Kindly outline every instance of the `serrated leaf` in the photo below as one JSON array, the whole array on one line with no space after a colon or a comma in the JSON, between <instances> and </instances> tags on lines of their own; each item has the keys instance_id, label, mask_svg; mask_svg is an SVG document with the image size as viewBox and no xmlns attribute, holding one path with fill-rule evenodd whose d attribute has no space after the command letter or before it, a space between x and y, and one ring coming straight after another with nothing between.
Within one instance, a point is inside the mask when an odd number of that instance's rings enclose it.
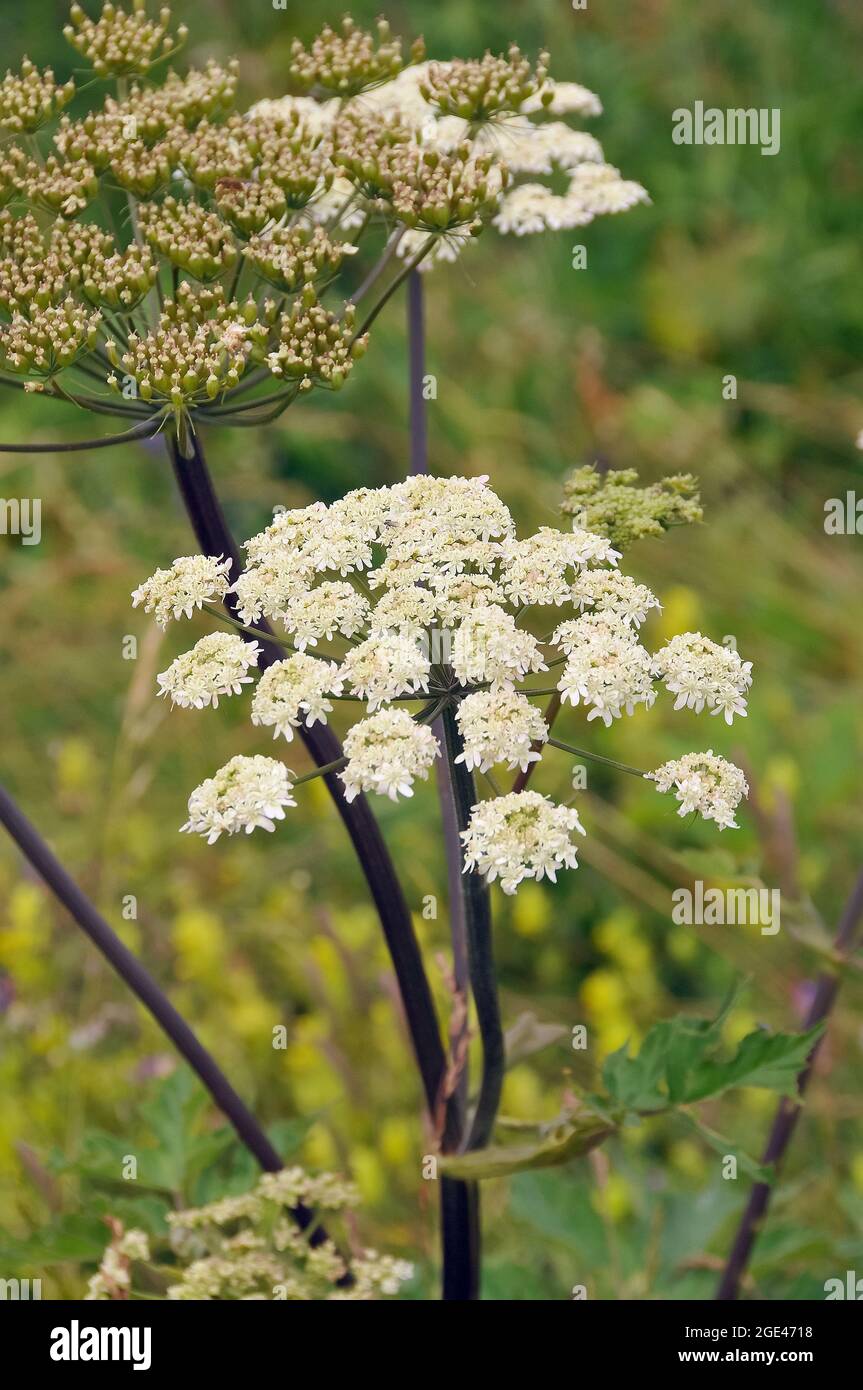
<instances>
[{"instance_id":1,"label":"serrated leaf","mask_svg":"<svg viewBox=\"0 0 863 1390\"><path fill-rule=\"evenodd\" d=\"M825 1026L823 1022L802 1034L773 1034L761 1029L743 1038L734 1057L724 1062L704 1058L689 1080L686 1100L693 1101L717 1095L733 1086L749 1086L773 1090L792 1099L797 1095L796 1080L812 1048Z\"/></svg>"},{"instance_id":2,"label":"serrated leaf","mask_svg":"<svg viewBox=\"0 0 863 1390\"><path fill-rule=\"evenodd\" d=\"M493 1146L462 1155L446 1155L438 1159L439 1168L443 1176L472 1180L502 1177L521 1172L557 1166L587 1153L600 1144L616 1130L597 1116L586 1114L573 1120L549 1138L534 1144L507 1146Z\"/></svg>"}]
</instances>

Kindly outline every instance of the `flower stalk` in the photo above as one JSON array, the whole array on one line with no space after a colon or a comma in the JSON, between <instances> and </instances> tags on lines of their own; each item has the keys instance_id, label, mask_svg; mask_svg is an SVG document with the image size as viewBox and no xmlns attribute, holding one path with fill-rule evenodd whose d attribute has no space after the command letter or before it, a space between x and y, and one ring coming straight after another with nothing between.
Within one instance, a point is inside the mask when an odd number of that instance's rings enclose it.
<instances>
[{"instance_id":1,"label":"flower stalk","mask_svg":"<svg viewBox=\"0 0 863 1390\"><path fill-rule=\"evenodd\" d=\"M427 1109L433 1114L447 1065L432 996L406 900L379 827L363 795L348 803L336 772L332 770L323 776L355 849L378 912L400 992L406 1022L420 1072ZM172 437L167 442L176 480L192 526L204 553L231 558L235 578L242 568L239 551L214 488L200 440L195 437L192 458L184 458ZM302 738L318 768L337 763L343 754L338 739L326 724L302 729ZM260 667L266 669L282 659L282 650L272 639L268 624L262 620L254 628L261 636ZM236 597L226 595L226 609L236 618Z\"/></svg>"},{"instance_id":2,"label":"flower stalk","mask_svg":"<svg viewBox=\"0 0 863 1390\"><path fill-rule=\"evenodd\" d=\"M771 1185L761 1182L754 1184L735 1236L716 1294L717 1301L737 1300L755 1242L767 1216L771 1193ZM804 1095L826 1034L822 1033L816 1041L797 1080L797 1099L784 1098L780 1101L761 1160L762 1165L779 1169L785 1157L801 1114ZM847 958L852 950L863 913L863 873L861 873L844 908L834 939L834 950L839 962ZM822 973L817 982L813 998L803 1026L806 1031L829 1018L838 994L840 981L836 971Z\"/></svg>"}]
</instances>

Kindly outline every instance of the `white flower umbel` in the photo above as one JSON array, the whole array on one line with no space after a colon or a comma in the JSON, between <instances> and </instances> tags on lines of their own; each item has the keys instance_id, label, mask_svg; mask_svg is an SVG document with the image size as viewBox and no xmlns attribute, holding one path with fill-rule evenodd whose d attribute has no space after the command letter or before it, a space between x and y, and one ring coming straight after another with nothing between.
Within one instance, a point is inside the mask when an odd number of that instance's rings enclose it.
<instances>
[{"instance_id":1,"label":"white flower umbel","mask_svg":"<svg viewBox=\"0 0 863 1390\"><path fill-rule=\"evenodd\" d=\"M269 757L237 755L233 758L212 777L204 781L191 795L188 806L189 820L180 828L185 832L206 836L209 844L214 843L222 833L232 834L242 831L250 833L258 827L273 832L275 820L284 819L284 808L296 805L291 788L291 773L283 763Z\"/></svg>"},{"instance_id":2,"label":"white flower umbel","mask_svg":"<svg viewBox=\"0 0 863 1390\"><path fill-rule=\"evenodd\" d=\"M743 662L736 650L717 644L699 633L687 632L676 636L654 656L654 671L664 682L669 692L676 694L675 709L691 708L700 713L706 704L712 714L724 713L726 723L731 724L736 713L745 717L747 710L745 693L751 685L751 662Z\"/></svg>"},{"instance_id":3,"label":"white flower umbel","mask_svg":"<svg viewBox=\"0 0 863 1390\"><path fill-rule=\"evenodd\" d=\"M338 700L347 712L346 768L333 758L350 800L365 791L396 798L409 794L417 777L426 777L439 745L423 721L436 712L455 714L464 746L457 754L467 772L490 773L498 764L522 775L537 773L553 749L589 759L591 752L569 743L565 726L552 738L536 698L559 694L582 721L612 721L654 703L661 677L680 708L742 714L751 679L749 662L696 633L683 633L652 654L640 640L641 626L660 602L650 589L617 569L620 553L605 536L578 526L558 530L547 526L519 539L510 511L484 478L416 476L390 487L354 489L340 500L281 512L246 545L247 565L232 587L239 615L248 626L267 617L287 656L262 674L252 700L252 722L291 742L294 730L328 720ZM261 649L234 633L204 638L159 677L160 689L176 703L203 707L249 683ZM135 599L163 619L209 597L225 597L226 562L191 556L140 587ZM712 782L685 783L707 807ZM546 818L552 814L542 797L519 804ZM428 709L413 719L404 705L429 696ZM641 772L598 753L593 755L625 771ZM553 670L546 687L532 677ZM716 801L723 826L731 820Z\"/></svg>"},{"instance_id":4,"label":"white flower umbel","mask_svg":"<svg viewBox=\"0 0 863 1390\"><path fill-rule=\"evenodd\" d=\"M333 711L333 705L326 695L341 696L344 682L336 663L321 660L301 653L274 664L262 674L252 700L252 724L274 728L274 738L282 735L289 742L293 737L293 730L303 724L309 728L317 722L326 722L326 716Z\"/></svg>"},{"instance_id":5,"label":"white flower umbel","mask_svg":"<svg viewBox=\"0 0 863 1390\"><path fill-rule=\"evenodd\" d=\"M286 555L282 563L265 564L244 570L230 590L236 597L238 617L246 625L256 624L263 617L270 619L278 619L294 604L302 600L308 592L314 576L313 570L307 565Z\"/></svg>"},{"instance_id":6,"label":"white flower umbel","mask_svg":"<svg viewBox=\"0 0 863 1390\"><path fill-rule=\"evenodd\" d=\"M740 802L750 791L743 771L710 750L703 753L691 753L667 762L646 777L655 782L659 791L666 792L672 789L680 804L678 814L682 817L696 811L706 820L714 820L721 830L725 828L737 828L735 813Z\"/></svg>"},{"instance_id":7,"label":"white flower umbel","mask_svg":"<svg viewBox=\"0 0 863 1390\"><path fill-rule=\"evenodd\" d=\"M368 600L348 582L326 581L316 588L297 593L285 606L274 611L273 617L280 621L288 633L294 635L297 648L303 650L309 646L315 647L321 639L331 640L336 633L349 639L361 632L369 610Z\"/></svg>"},{"instance_id":8,"label":"white flower umbel","mask_svg":"<svg viewBox=\"0 0 863 1390\"><path fill-rule=\"evenodd\" d=\"M467 696L456 706L456 718L464 743L464 751L456 758L456 762L464 762L469 770L477 767L485 773L496 763L505 762L511 770L526 771L531 762L540 761L540 752L531 750L534 742L544 743L548 736L546 723L541 712L521 692L509 691L481 691Z\"/></svg>"},{"instance_id":9,"label":"white flower umbel","mask_svg":"<svg viewBox=\"0 0 863 1390\"><path fill-rule=\"evenodd\" d=\"M551 638L568 654L568 660L558 686L564 700L576 705L583 701L590 709L588 720L600 718L607 727L624 712L632 715L637 704L652 705L656 693L653 686L651 656L637 639L627 621L613 612L588 614L560 625Z\"/></svg>"},{"instance_id":10,"label":"white flower umbel","mask_svg":"<svg viewBox=\"0 0 863 1390\"><path fill-rule=\"evenodd\" d=\"M228 589L228 576L232 561L216 557L197 555L175 559L170 569L159 569L131 594L133 607L143 606L145 612L153 613L158 624L164 629L171 619L191 618L194 610L199 609L207 602L217 603L222 600Z\"/></svg>"},{"instance_id":11,"label":"white flower umbel","mask_svg":"<svg viewBox=\"0 0 863 1390\"><path fill-rule=\"evenodd\" d=\"M591 608L598 612L610 612L629 624L638 626L644 622L651 607L662 610L659 601L646 586L638 583L630 576L617 571L601 570L585 570L578 575L571 589L570 599L582 609Z\"/></svg>"},{"instance_id":12,"label":"white flower umbel","mask_svg":"<svg viewBox=\"0 0 863 1390\"><path fill-rule=\"evenodd\" d=\"M178 656L168 669L157 676L161 695L170 696L172 703L184 707L204 708L211 704L217 708L219 697L241 693L243 686L252 682L252 677L247 674L249 669L256 666L262 649L258 643L245 641L239 635L226 633L213 633L199 640L191 650Z\"/></svg>"},{"instance_id":13,"label":"white flower umbel","mask_svg":"<svg viewBox=\"0 0 863 1390\"><path fill-rule=\"evenodd\" d=\"M341 675L350 685L355 693L368 701L369 710L374 711L383 703L407 694L427 690L431 662L415 638L394 632L387 632L382 635L368 638L349 651L342 664Z\"/></svg>"},{"instance_id":14,"label":"white flower umbel","mask_svg":"<svg viewBox=\"0 0 863 1390\"><path fill-rule=\"evenodd\" d=\"M502 547L502 558L505 563L504 588L510 600L521 604L560 605L569 600L572 577L575 571L590 562L608 562L614 564L620 556L604 538L585 531L563 532L544 526L537 533L522 540L511 540Z\"/></svg>"},{"instance_id":15,"label":"white flower umbel","mask_svg":"<svg viewBox=\"0 0 863 1390\"><path fill-rule=\"evenodd\" d=\"M504 893L512 895L525 878L555 880L559 868L577 868L576 848L571 838L573 832L585 833L576 809L555 804L548 798L534 791L527 790L501 796L474 806L468 829L462 833L466 871L476 870L491 881L499 879Z\"/></svg>"},{"instance_id":16,"label":"white flower umbel","mask_svg":"<svg viewBox=\"0 0 863 1390\"><path fill-rule=\"evenodd\" d=\"M440 751L437 741L429 728L415 722L405 710L384 709L359 722L348 733L344 741L344 752L349 762L340 775L345 788L346 799L351 802L360 792L369 791L384 795L395 801L401 795L408 797L413 796L413 782L416 777L427 778L429 769Z\"/></svg>"},{"instance_id":17,"label":"white flower umbel","mask_svg":"<svg viewBox=\"0 0 863 1390\"><path fill-rule=\"evenodd\" d=\"M529 673L547 670L537 640L529 633L518 629L515 618L503 609L489 605L475 608L466 615L455 632L452 643L452 669L462 685L490 683L493 689L507 689Z\"/></svg>"}]
</instances>

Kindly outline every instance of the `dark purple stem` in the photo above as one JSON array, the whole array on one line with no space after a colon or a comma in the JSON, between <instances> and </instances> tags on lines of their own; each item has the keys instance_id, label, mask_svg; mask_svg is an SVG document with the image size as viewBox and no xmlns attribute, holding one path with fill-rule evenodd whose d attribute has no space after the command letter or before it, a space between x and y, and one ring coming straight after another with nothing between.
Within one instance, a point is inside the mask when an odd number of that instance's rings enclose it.
<instances>
[{"instance_id":1,"label":"dark purple stem","mask_svg":"<svg viewBox=\"0 0 863 1390\"><path fill-rule=\"evenodd\" d=\"M460 1149L463 1140L469 1088L469 1071L467 1063L468 1000L471 996L462 877L462 857L455 795L448 758L443 755L437 762L437 782L447 866L449 921L453 961L453 981L465 1004L462 1029L451 1041L453 1053L461 1057L462 1067L448 1109L451 1122L444 1146L445 1153ZM481 1238L479 1192L477 1185L446 1178L441 1181L441 1234L444 1301L471 1301L479 1298L480 1284ZM420 272L415 269L408 275L406 296L409 376L410 475L429 473L427 404L424 392L426 368L424 288ZM441 715L432 726L442 752L447 748L444 719Z\"/></svg>"},{"instance_id":2,"label":"dark purple stem","mask_svg":"<svg viewBox=\"0 0 863 1390\"><path fill-rule=\"evenodd\" d=\"M447 1064L432 996L407 903L379 827L364 796L347 802L342 783L335 772L330 772L324 779L354 846L378 912L401 995L407 1025L417 1059L429 1114L435 1113ZM191 458L182 457L173 439L168 444L178 486L203 553L231 558L234 578L240 573L243 563L212 483L199 438L195 438ZM342 757L341 743L328 725L318 725L298 731L316 765L322 767ZM263 621L255 625L262 634L261 666L266 668L283 659L284 653L277 645L266 640L272 629ZM236 617L236 600L229 594L225 607Z\"/></svg>"},{"instance_id":3,"label":"dark purple stem","mask_svg":"<svg viewBox=\"0 0 863 1390\"><path fill-rule=\"evenodd\" d=\"M4 788L0 785L0 820L21 851L52 892L123 980L141 1001L203 1083L216 1105L232 1124L242 1142L265 1171L277 1171L283 1166L280 1157L253 1116L206 1049L145 968L127 948L64 868L34 827Z\"/></svg>"},{"instance_id":4,"label":"dark purple stem","mask_svg":"<svg viewBox=\"0 0 863 1390\"><path fill-rule=\"evenodd\" d=\"M771 1192L769 1184L757 1183L753 1187L741 1220L716 1295L718 1301L732 1301L738 1298L741 1284L754 1245L767 1213ZM801 1103L819 1051L824 1039L823 1033L815 1043L797 1080L798 1101L783 1098L779 1105L761 1161L765 1166L772 1165L778 1171L791 1141L801 1112ZM834 945L837 956L844 957L850 952L863 911L863 873L861 873L846 904L835 936ZM817 981L814 995L803 1026L808 1030L829 1017L838 993L840 981L837 973L823 973Z\"/></svg>"}]
</instances>

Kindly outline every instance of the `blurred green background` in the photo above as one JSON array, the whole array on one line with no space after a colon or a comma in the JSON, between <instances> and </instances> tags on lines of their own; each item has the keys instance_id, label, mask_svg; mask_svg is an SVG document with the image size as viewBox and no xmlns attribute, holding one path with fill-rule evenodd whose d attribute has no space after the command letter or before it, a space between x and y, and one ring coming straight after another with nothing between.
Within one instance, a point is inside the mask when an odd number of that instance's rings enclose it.
<instances>
[{"instance_id":1,"label":"blurred green background","mask_svg":"<svg viewBox=\"0 0 863 1390\"><path fill-rule=\"evenodd\" d=\"M685 470L700 476L707 524L633 549L626 566L665 603L648 639L692 627L734 639L755 670L749 718L732 727L669 706L590 732L596 749L649 768L690 748L708 746L745 764L755 792L736 833L682 821L651 788L592 768L582 814L588 831L580 870L495 903L505 1021L531 1009L542 1021L591 1028L587 1061L564 1040L509 1073L503 1113L519 1120L554 1117L571 1080L591 1082L603 1055L673 1010L711 1010L735 973L753 977L728 1042L757 1023L797 1027L818 965L818 926L832 927L863 859L861 537L824 535L824 501L863 487L854 436L863 428L863 304L860 56L863 12L852 0L693 4L685 0L607 0L574 12L568 0L443 0L388 6L394 30L426 36L431 56L469 55L510 42L551 49L553 75L599 92L606 113L590 125L612 163L647 187L653 204L574 232L504 240L491 231L458 262L427 277L432 468L489 475L525 530L554 522L565 472L584 461L636 467L645 481ZM433 1288L435 1208L418 1169L427 1141L380 933L336 816L316 783L278 834L207 845L177 835L189 790L235 752L263 751L242 709L169 712L154 696L154 677L188 641L131 611L128 593L156 567L194 549L159 447L134 446L87 455L0 459L0 496L42 498L42 545L0 535L0 775L131 946L139 951L265 1120L309 1117L303 1161L353 1172L363 1192L362 1233L372 1244L419 1260L414 1297ZM141 1139L138 1100L173 1063L162 1037L0 840L0 1228L18 1242L56 1215L81 1215L74 1175L57 1183L43 1166L50 1149L73 1157L88 1126ZM486 1186L487 1298L560 1299L582 1283L592 1297L710 1298L747 1185L721 1180L719 1159L689 1134L657 1124L567 1169ZM404 303L396 299L377 323L369 352L341 397L307 400L267 431L228 432L205 442L237 534L259 530L272 509L398 479L407 469ZM750 1295L821 1298L824 1281L863 1259L863 987L850 969L766 1232L755 1251ZM341 16L338 6L179 0L173 11L193 29L187 58L240 56L247 99L282 93L290 40ZM443 1010L446 989L432 957L447 946L446 914L421 920L423 895L446 895L442 861L428 826L437 806L431 784L410 803L379 810L412 905ZM693 876L782 887L783 931L763 938L756 927L677 927L670 922L671 888ZM701 99L706 105L781 108L781 153L769 159L752 147L678 147L671 142L671 111ZM73 66L60 32L66 6L33 0L0 14L3 61ZM2 394L0 433L5 440L93 433L63 407ZM770 1123L773 1100L751 1090L711 1106L710 1123L755 1153ZM86 1265L42 1259L20 1264L62 1297L79 1297ZM560 724L576 742L584 726L573 711ZM289 1027L287 1051L270 1046L277 1023ZM125 635L138 636L138 660L123 660ZM351 13L368 23L380 6L358 2ZM587 246L587 269L571 268L577 243ZM722 399L726 375L737 377L737 400ZM137 898L137 921L122 920L127 895Z\"/></svg>"}]
</instances>

